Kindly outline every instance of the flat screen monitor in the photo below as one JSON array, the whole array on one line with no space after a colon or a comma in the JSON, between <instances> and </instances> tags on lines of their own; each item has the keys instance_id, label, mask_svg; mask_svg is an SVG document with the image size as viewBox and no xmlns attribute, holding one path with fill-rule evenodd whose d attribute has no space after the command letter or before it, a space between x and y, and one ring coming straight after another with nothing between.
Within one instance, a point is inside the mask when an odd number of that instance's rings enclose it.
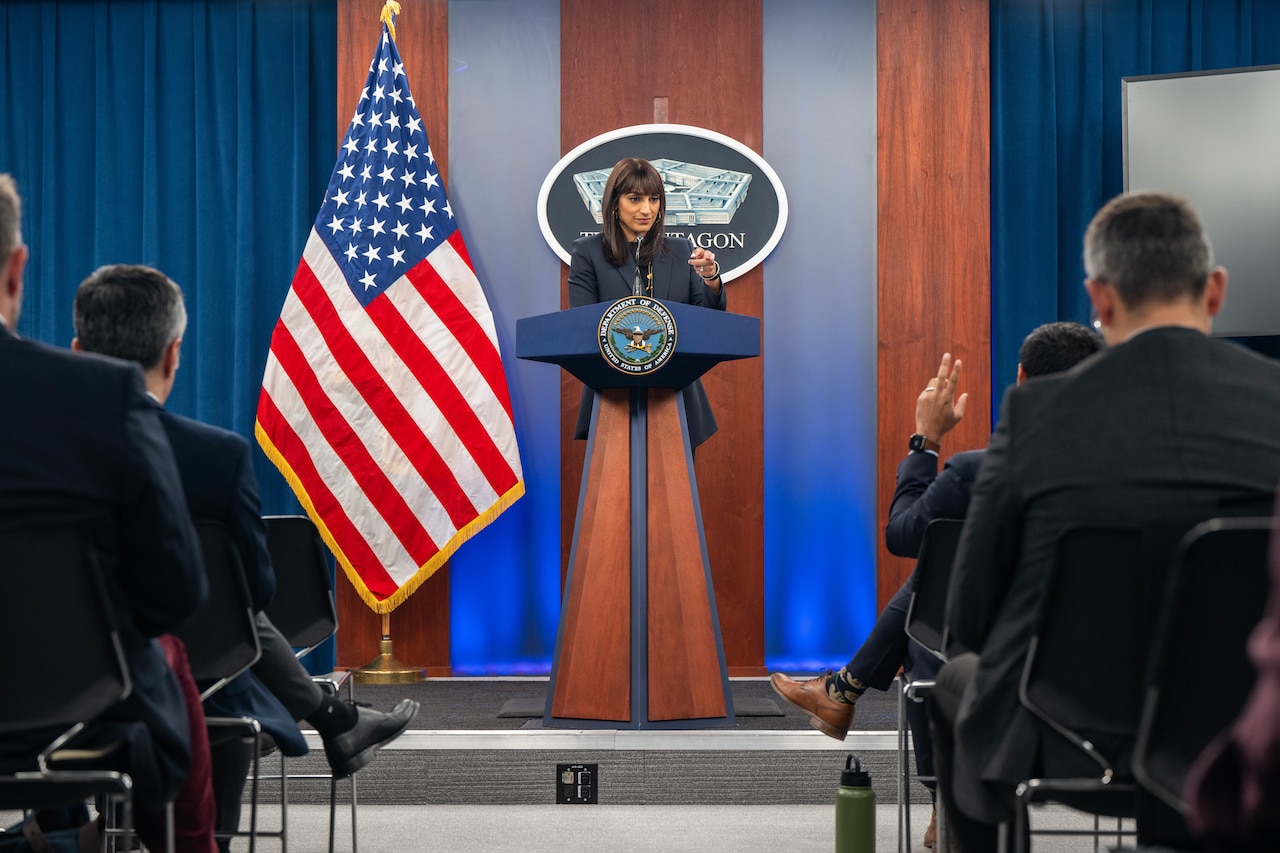
<instances>
[{"instance_id":1,"label":"flat screen monitor","mask_svg":"<svg viewBox=\"0 0 1280 853\"><path fill-rule=\"evenodd\" d=\"M1124 169L1125 190L1167 190L1186 197L1199 213L1213 243L1216 262L1226 267L1229 275L1227 299L1214 324L1214 335L1239 337L1280 334L1280 66L1264 66L1195 73L1122 78Z\"/></svg>"}]
</instances>

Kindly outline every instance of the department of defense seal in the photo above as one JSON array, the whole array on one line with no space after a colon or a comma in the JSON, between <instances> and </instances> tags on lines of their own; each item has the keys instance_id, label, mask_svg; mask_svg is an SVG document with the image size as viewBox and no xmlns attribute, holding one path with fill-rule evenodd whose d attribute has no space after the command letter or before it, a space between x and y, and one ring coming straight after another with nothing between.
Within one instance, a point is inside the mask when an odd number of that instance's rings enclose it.
<instances>
[{"instance_id":1,"label":"department of defense seal","mask_svg":"<svg viewBox=\"0 0 1280 853\"><path fill-rule=\"evenodd\" d=\"M668 361L675 350L677 332L673 317L662 303L650 298L633 296L617 300L606 309L601 319L598 331L598 343L603 357L618 371L633 375L643 375L659 369Z\"/></svg>"}]
</instances>

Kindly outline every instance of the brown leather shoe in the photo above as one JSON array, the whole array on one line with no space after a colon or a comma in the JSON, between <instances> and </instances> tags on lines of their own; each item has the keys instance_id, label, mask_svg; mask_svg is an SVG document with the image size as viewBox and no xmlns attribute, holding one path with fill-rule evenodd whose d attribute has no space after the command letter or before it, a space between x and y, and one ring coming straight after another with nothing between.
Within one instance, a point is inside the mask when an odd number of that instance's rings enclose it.
<instances>
[{"instance_id":1,"label":"brown leather shoe","mask_svg":"<svg viewBox=\"0 0 1280 853\"><path fill-rule=\"evenodd\" d=\"M937 837L937 816L935 807L932 813L930 823L924 834L923 841L923 846L929 849L935 848Z\"/></svg>"},{"instance_id":2,"label":"brown leather shoe","mask_svg":"<svg viewBox=\"0 0 1280 853\"><path fill-rule=\"evenodd\" d=\"M829 697L826 687L826 677L822 676L804 681L798 681L780 673L773 673L770 679L775 692L796 707L810 715L810 724L825 734L837 740L844 741L854 716L855 705L834 701Z\"/></svg>"}]
</instances>

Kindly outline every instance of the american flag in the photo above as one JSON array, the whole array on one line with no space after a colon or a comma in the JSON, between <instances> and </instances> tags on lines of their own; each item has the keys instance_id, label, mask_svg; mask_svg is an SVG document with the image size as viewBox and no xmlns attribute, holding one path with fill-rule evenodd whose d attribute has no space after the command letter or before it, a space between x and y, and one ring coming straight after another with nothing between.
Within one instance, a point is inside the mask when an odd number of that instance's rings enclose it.
<instances>
[{"instance_id":1,"label":"american flag","mask_svg":"<svg viewBox=\"0 0 1280 853\"><path fill-rule=\"evenodd\" d=\"M384 24L381 41L272 338L257 414L256 435L264 450L285 476L365 602L381 614L399 605L463 543L523 494L524 486L509 395L492 316L459 232L392 37Z\"/></svg>"}]
</instances>

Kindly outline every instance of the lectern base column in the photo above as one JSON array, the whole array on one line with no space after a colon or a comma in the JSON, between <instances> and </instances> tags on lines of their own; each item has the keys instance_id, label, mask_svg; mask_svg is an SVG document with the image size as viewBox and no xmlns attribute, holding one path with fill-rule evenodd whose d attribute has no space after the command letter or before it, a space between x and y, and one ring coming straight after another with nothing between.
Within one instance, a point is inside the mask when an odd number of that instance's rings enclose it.
<instances>
[{"instance_id":1,"label":"lectern base column","mask_svg":"<svg viewBox=\"0 0 1280 853\"><path fill-rule=\"evenodd\" d=\"M734 725L734 717L681 394L669 389L612 389L597 393L544 724L549 727L690 729Z\"/></svg>"}]
</instances>

